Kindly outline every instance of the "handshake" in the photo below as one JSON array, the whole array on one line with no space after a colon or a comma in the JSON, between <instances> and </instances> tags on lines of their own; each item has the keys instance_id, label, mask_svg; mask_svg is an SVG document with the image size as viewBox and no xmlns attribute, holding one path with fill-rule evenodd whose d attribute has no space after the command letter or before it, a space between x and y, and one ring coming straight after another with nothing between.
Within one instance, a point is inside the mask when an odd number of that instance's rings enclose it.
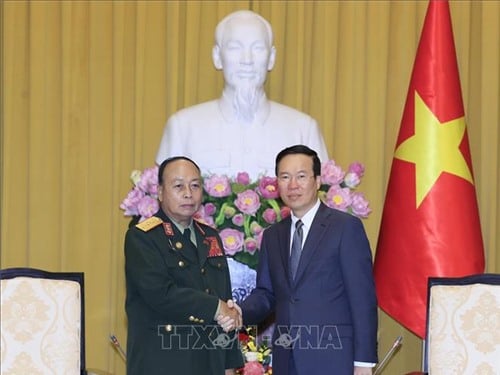
<instances>
[{"instance_id":1,"label":"handshake","mask_svg":"<svg viewBox=\"0 0 500 375\"><path fill-rule=\"evenodd\" d=\"M242 309L233 300L229 299L226 303L220 299L218 313L216 317L217 322L222 328L225 332L229 332L233 330L241 328L243 325Z\"/></svg>"}]
</instances>

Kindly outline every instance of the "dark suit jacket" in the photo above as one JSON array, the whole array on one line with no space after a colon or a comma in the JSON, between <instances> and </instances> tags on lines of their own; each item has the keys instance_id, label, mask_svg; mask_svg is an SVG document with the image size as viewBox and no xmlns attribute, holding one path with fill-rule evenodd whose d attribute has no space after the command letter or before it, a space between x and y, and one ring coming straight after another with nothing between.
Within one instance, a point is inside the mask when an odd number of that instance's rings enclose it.
<instances>
[{"instance_id":1,"label":"dark suit jacket","mask_svg":"<svg viewBox=\"0 0 500 375\"><path fill-rule=\"evenodd\" d=\"M192 375L206 374L223 375L225 368L242 367L243 361L237 338L234 334L225 334L217 325L213 318L220 298L225 301L231 297L231 291L228 267L220 238L214 229L198 223L194 224L198 249L185 239L168 217L161 210L156 214L165 224L159 224L146 232L134 226L127 231L125 242L125 261L127 292L126 309L128 318L127 375L185 374Z\"/></svg>"},{"instance_id":2,"label":"dark suit jacket","mask_svg":"<svg viewBox=\"0 0 500 375\"><path fill-rule=\"evenodd\" d=\"M372 257L368 241L361 221L352 215L331 209L321 204L310 228L302 253L295 280L289 274L290 232L291 218L286 219L266 229L263 236L257 276L257 287L242 304L244 324L256 324L261 321L271 312L275 312L276 325L273 338L273 374L287 375L291 351L299 374L319 374L352 375L354 361L377 363L377 305L372 272Z\"/></svg>"}]
</instances>

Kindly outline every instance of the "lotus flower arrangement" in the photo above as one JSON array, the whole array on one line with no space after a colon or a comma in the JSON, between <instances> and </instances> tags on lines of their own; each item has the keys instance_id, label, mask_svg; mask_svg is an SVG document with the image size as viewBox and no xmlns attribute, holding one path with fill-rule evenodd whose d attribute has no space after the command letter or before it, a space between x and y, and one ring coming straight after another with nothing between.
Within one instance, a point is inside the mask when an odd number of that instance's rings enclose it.
<instances>
[{"instance_id":1,"label":"lotus flower arrangement","mask_svg":"<svg viewBox=\"0 0 500 375\"><path fill-rule=\"evenodd\" d=\"M194 218L219 230L226 255L256 270L263 230L269 226L290 215L290 209L284 205L279 196L276 177L262 176L256 181L251 181L247 172L240 172L234 179L224 175L203 175L203 185L204 189L203 202ZM328 206L364 218L370 214L369 204L363 193L356 191L364 174L364 165L355 161L345 172L333 159L322 164L321 173L321 187L318 193L320 199ZM142 171L134 170L130 177L133 187L119 206L126 216L141 221L153 215L159 208L157 179L158 167L151 167Z\"/></svg>"}]
</instances>

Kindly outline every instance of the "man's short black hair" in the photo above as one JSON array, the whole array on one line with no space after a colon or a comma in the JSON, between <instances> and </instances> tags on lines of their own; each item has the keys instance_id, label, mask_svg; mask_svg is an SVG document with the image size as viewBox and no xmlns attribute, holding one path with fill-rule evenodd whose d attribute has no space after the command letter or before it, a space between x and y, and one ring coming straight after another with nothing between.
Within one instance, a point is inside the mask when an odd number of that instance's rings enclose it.
<instances>
[{"instance_id":1,"label":"man's short black hair","mask_svg":"<svg viewBox=\"0 0 500 375\"><path fill-rule=\"evenodd\" d=\"M158 174L158 184L162 186L163 180L163 172L167 165L175 161L180 160L185 160L192 163L200 173L201 175L201 171L199 167L194 161L187 157L183 156L173 156L175 157L171 157L164 160L159 167Z\"/></svg>"},{"instance_id":2,"label":"man's short black hair","mask_svg":"<svg viewBox=\"0 0 500 375\"><path fill-rule=\"evenodd\" d=\"M278 167L279 163L285 156L295 154L301 154L306 155L311 157L313 162L313 172L315 177L320 176L321 174L321 162L316 151L315 151L304 145L299 144L286 148L279 152L276 158L275 167L275 173L278 177Z\"/></svg>"}]
</instances>

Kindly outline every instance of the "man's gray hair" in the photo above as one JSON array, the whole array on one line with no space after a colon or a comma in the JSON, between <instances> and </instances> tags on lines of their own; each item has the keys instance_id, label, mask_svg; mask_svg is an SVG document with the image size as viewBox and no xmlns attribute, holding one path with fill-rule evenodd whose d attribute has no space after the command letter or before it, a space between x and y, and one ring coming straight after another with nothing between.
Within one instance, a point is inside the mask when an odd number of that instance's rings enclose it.
<instances>
[{"instance_id":1,"label":"man's gray hair","mask_svg":"<svg viewBox=\"0 0 500 375\"><path fill-rule=\"evenodd\" d=\"M215 30L215 44L221 47L222 40L225 30L226 25L230 20L237 19L242 19L255 18L264 24L268 35L270 47L273 45L273 33L271 25L266 19L257 13L249 10L239 10L231 13L222 19L218 24Z\"/></svg>"}]
</instances>

